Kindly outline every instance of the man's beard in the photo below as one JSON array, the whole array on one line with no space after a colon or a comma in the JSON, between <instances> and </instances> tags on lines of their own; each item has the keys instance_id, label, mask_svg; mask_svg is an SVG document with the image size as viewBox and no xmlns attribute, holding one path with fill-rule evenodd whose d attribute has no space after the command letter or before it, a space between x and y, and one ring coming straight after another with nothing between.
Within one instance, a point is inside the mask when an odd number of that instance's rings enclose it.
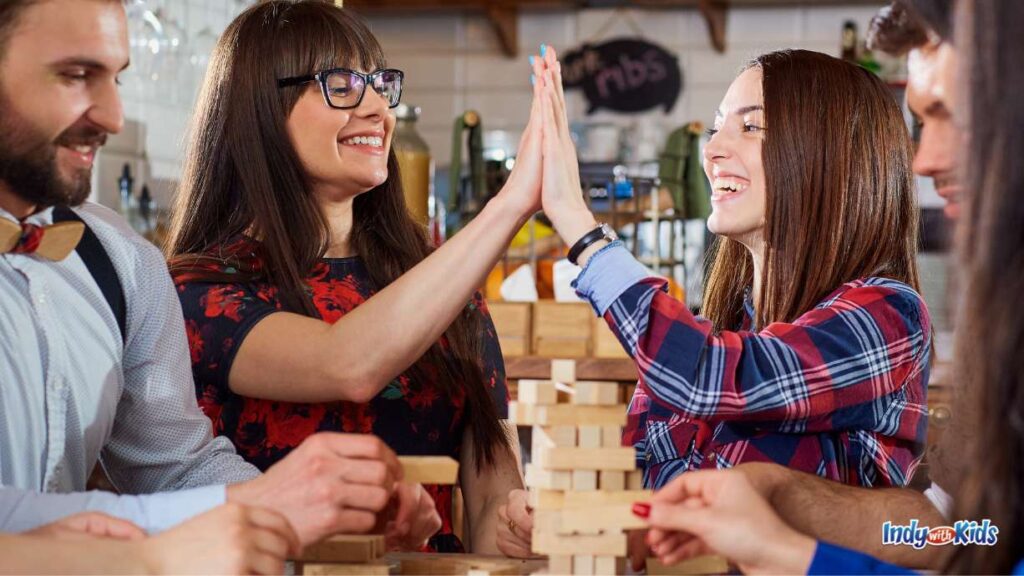
<instances>
[{"instance_id":1,"label":"man's beard","mask_svg":"<svg viewBox=\"0 0 1024 576\"><path fill-rule=\"evenodd\" d=\"M77 170L68 182L63 178L57 164L58 146L67 146L105 143L106 134L90 126L73 126L60 135L55 141L50 141L25 121L15 115L9 103L0 98L0 180L18 197L41 208L53 206L78 206L87 199L91 190L91 168Z\"/></svg>"}]
</instances>

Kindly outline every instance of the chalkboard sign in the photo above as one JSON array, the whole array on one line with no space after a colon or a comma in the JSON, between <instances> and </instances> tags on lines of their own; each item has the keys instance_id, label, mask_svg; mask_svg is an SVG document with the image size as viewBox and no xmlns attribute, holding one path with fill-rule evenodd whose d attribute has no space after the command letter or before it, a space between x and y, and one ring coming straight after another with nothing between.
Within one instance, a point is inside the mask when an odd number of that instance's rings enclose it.
<instances>
[{"instance_id":1,"label":"chalkboard sign","mask_svg":"<svg viewBox=\"0 0 1024 576\"><path fill-rule=\"evenodd\" d=\"M683 77L677 58L662 47L640 39L618 38L596 45L586 44L564 55L562 67L563 84L566 89L582 89L588 102L587 115L601 108L613 111L627 113L639 113L663 106L666 113L672 110L683 89Z\"/></svg>"}]
</instances>

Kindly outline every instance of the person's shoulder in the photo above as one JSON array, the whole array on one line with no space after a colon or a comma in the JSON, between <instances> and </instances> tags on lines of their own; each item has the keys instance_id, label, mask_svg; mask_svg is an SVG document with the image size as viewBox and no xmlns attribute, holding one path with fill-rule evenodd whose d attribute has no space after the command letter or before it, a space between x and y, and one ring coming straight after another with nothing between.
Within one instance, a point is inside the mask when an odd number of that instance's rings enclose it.
<instances>
[{"instance_id":1,"label":"person's shoulder","mask_svg":"<svg viewBox=\"0 0 1024 576\"><path fill-rule=\"evenodd\" d=\"M97 203L87 201L72 210L83 220L98 238L118 270L123 270L126 266L147 269L155 265L159 268L164 266L164 258L159 248L136 232L123 217L113 210Z\"/></svg>"},{"instance_id":2,"label":"person's shoulder","mask_svg":"<svg viewBox=\"0 0 1024 576\"><path fill-rule=\"evenodd\" d=\"M915 288L904 282L891 278L879 276L869 276L845 283L819 304L817 308L859 308L880 307L893 309L923 325L929 324L927 305L923 297Z\"/></svg>"}]
</instances>

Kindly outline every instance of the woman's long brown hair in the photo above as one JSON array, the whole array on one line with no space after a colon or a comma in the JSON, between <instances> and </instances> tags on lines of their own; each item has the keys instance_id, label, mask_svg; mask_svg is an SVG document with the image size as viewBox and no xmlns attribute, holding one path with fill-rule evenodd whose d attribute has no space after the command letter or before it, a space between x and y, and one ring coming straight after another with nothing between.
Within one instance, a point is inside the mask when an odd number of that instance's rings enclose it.
<instances>
[{"instance_id":1,"label":"woman's long brown hair","mask_svg":"<svg viewBox=\"0 0 1024 576\"><path fill-rule=\"evenodd\" d=\"M970 144L963 157L966 169L965 189L969 195L960 232L959 272L964 280L963 308L958 318L958 384L965 387L974 417L971 453L965 456L971 464L967 481L958 496L955 520L990 520L999 530L996 546L957 546L948 572L1008 575L1024 555L1024 305L1024 136L1024 111L1019 96L1024 93L1024 37L1020 34L1024 16L1024 3L1017 0L988 0L984 2L959 2L956 24L957 47L969 85L967 113Z\"/></svg>"},{"instance_id":2,"label":"woman's long brown hair","mask_svg":"<svg viewBox=\"0 0 1024 576\"><path fill-rule=\"evenodd\" d=\"M912 153L909 135L898 104L884 83L863 68L823 54L801 50L783 50L762 55L749 65L761 69L766 130L762 153L766 184L765 251L759 299L755 304L757 326L762 328L773 322L792 322L846 282L870 275L899 280L919 290L916 256L918 237L918 211L911 169ZM702 313L720 330L734 330L741 324L743 294L753 283L753 265L748 250L735 241L720 238L709 275Z\"/></svg>"},{"instance_id":3,"label":"woman's long brown hair","mask_svg":"<svg viewBox=\"0 0 1024 576\"><path fill-rule=\"evenodd\" d=\"M350 12L326 2L277 0L257 4L235 19L222 36L214 52L197 106L167 247L172 273L196 273L196 262L212 259L227 266L239 264L231 254L210 254L240 233L260 239L263 265L242 280L266 282L277 287L286 309L317 318L318 314L306 291L306 278L326 252L330 229L286 130L286 119L308 85L278 89L277 79L311 74L340 65L371 70L386 67L382 49L364 22ZM393 150L388 157L389 177L382 185L355 198L350 245L363 260L376 287L382 289L424 259L432 251L425 228L415 222L407 210ZM437 343L410 369L414 376L433 379L448 395L460 388L466 393L466 417L473 434L477 466L493 464L497 450L510 448L478 363L483 354L479 316L467 307L445 332L452 353L448 359ZM225 275L207 274L208 281L227 281Z\"/></svg>"}]
</instances>

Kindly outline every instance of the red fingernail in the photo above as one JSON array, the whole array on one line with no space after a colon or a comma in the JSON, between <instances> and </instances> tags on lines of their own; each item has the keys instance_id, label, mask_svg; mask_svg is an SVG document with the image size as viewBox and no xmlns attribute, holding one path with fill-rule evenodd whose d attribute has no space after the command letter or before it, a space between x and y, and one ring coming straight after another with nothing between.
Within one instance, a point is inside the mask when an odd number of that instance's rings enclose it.
<instances>
[{"instance_id":1,"label":"red fingernail","mask_svg":"<svg viewBox=\"0 0 1024 576\"><path fill-rule=\"evenodd\" d=\"M648 518L650 513L651 507L650 503L641 502L637 502L632 505L632 513L637 516L641 518Z\"/></svg>"}]
</instances>

